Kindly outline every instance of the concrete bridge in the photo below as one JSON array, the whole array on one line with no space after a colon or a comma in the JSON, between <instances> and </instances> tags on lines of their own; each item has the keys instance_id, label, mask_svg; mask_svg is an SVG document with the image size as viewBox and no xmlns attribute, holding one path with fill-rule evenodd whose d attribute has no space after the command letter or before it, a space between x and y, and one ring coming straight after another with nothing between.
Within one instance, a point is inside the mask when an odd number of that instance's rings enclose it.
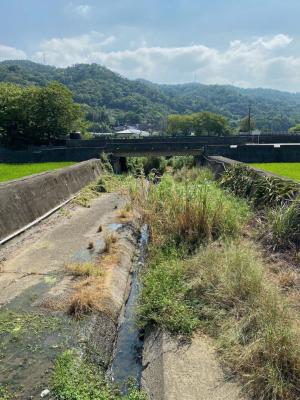
<instances>
[{"instance_id":1,"label":"concrete bridge","mask_svg":"<svg viewBox=\"0 0 300 400\"><path fill-rule=\"evenodd\" d=\"M118 158L132 156L148 156L199 155L203 153L215 156L223 156L246 162L300 162L300 135L282 134L280 135L264 135L256 136L244 135L220 137L216 136L177 136L173 137L163 136L152 137L136 139L108 138L89 140L64 140L55 146L33 147L20 151L14 151L6 149L0 149L0 162L38 162L61 161L84 161L93 158L97 158L103 152L111 154L114 158Z\"/></svg>"}]
</instances>

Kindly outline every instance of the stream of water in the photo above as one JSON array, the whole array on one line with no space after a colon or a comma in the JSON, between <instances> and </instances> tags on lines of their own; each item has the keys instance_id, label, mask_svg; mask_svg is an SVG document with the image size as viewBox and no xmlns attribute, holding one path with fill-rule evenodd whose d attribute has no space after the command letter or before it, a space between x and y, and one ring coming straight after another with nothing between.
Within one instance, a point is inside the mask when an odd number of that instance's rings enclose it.
<instances>
[{"instance_id":1,"label":"stream of water","mask_svg":"<svg viewBox=\"0 0 300 400\"><path fill-rule=\"evenodd\" d=\"M141 230L141 237L139 243L139 255L134 265L131 286L129 296L126 304L124 314L120 326L117 339L115 356L112 364L111 371L112 380L121 387L122 392L126 392L126 384L129 378L133 378L136 384L140 386L142 371L142 356L143 340L141 339L140 332L136 324L136 306L140 290L139 273L144 265L147 251L149 236L149 230L147 225L144 225Z\"/></svg>"}]
</instances>

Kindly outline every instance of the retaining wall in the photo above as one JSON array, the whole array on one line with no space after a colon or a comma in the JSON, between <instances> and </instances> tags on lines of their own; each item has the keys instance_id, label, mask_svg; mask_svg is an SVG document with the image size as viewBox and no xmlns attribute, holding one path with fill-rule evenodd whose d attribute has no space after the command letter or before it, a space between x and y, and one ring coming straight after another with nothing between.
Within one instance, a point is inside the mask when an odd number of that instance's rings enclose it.
<instances>
[{"instance_id":1,"label":"retaining wall","mask_svg":"<svg viewBox=\"0 0 300 400\"><path fill-rule=\"evenodd\" d=\"M216 178L219 178L225 170L227 166L228 166L239 163L241 162L228 158L221 156L209 156L207 157L203 157L200 159L201 163L201 165L209 166L212 170ZM300 183L289 178L279 175L275 174L271 172L254 167L250 165L247 166L254 170L255 170L258 175L262 176L279 178L285 181L290 181L295 182L298 184Z\"/></svg>"},{"instance_id":2,"label":"retaining wall","mask_svg":"<svg viewBox=\"0 0 300 400\"><path fill-rule=\"evenodd\" d=\"M0 184L0 241L15 232L21 229L68 199L85 186L95 180L101 175L101 165L99 160L93 159L66 168L47 172L30 176Z\"/></svg>"}]
</instances>

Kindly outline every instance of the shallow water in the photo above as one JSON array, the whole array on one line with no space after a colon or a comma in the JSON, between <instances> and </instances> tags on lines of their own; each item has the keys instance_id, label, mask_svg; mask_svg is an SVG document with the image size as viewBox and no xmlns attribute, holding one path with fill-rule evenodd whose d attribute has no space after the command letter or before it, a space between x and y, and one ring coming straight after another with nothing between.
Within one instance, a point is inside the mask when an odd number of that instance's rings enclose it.
<instances>
[{"instance_id":1,"label":"shallow water","mask_svg":"<svg viewBox=\"0 0 300 400\"><path fill-rule=\"evenodd\" d=\"M139 255L134 265L131 286L129 295L121 322L117 340L115 357L112 364L111 371L112 380L121 387L122 391L126 391L126 383L129 378L133 378L138 386L140 387L142 371L142 355L143 341L139 330L136 324L136 307L140 290L139 273L144 265L147 252L147 248L149 237L148 225L143 225L141 232L141 236L139 244Z\"/></svg>"}]
</instances>

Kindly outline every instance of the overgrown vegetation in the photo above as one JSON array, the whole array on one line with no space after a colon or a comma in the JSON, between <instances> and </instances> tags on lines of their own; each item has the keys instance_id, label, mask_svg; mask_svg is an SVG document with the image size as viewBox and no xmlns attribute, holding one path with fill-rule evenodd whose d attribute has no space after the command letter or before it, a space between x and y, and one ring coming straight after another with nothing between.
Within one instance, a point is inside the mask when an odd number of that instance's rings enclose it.
<instances>
[{"instance_id":1,"label":"overgrown vegetation","mask_svg":"<svg viewBox=\"0 0 300 400\"><path fill-rule=\"evenodd\" d=\"M56 400L119 400L146 400L145 395L141 392L131 383L129 383L127 395L122 395L118 389L108 384L105 378L103 371L95 365L86 360L82 360L76 352L70 350L65 352L57 359L51 385L51 390L54 395Z\"/></svg>"},{"instance_id":2,"label":"overgrown vegetation","mask_svg":"<svg viewBox=\"0 0 300 400\"><path fill-rule=\"evenodd\" d=\"M166 243L171 243L177 245L183 243L189 246L191 250L204 241L215 240L221 237L234 237L239 233L242 225L247 218L249 211L244 201L237 199L221 190L216 183L208 180L202 180L200 171L197 178L190 179L187 177L185 181L178 182L169 174L164 175L159 185L150 184L149 190L146 202L142 199L145 218L151 227L153 240L161 244Z\"/></svg>"},{"instance_id":3,"label":"overgrown vegetation","mask_svg":"<svg viewBox=\"0 0 300 400\"><path fill-rule=\"evenodd\" d=\"M127 164L128 170L133 176L138 177L145 175L148 176L152 173L162 175L166 170L167 163L164 157L127 157Z\"/></svg>"},{"instance_id":4,"label":"overgrown vegetation","mask_svg":"<svg viewBox=\"0 0 300 400\"><path fill-rule=\"evenodd\" d=\"M266 274L258 249L248 242L237 238L250 213L245 203L219 188L217 183L212 182L207 171L198 174L198 179L195 171L191 171L192 180L187 172L183 170L173 177L165 175L159 185L150 185L148 202L142 197L146 212L145 217L151 225L152 233L152 240L149 265L143 276L143 286L140 299L139 312L140 323L144 326L154 324L175 333L190 335L198 328L215 338L224 366L230 373L238 376L244 384L245 391L254 399L267 400L297 400L300 395L300 324L295 312L276 284L272 283ZM257 200L260 192L270 204L287 204L294 194L293 186L281 190L281 186L274 183L254 187L248 174L244 180L235 169L234 174L247 185L245 186L231 178L229 186L238 196ZM294 232L295 225L288 225L281 221L287 231ZM268 188L280 188L279 193L269 193ZM297 209L289 209L291 216Z\"/></svg>"},{"instance_id":5,"label":"overgrown vegetation","mask_svg":"<svg viewBox=\"0 0 300 400\"><path fill-rule=\"evenodd\" d=\"M221 178L220 182L221 186L229 190L239 197L246 198L252 201L255 206L265 207L268 206L276 206L286 204L295 198L299 193L299 187L297 183L272 176L266 176L243 164L238 163L227 167Z\"/></svg>"}]
</instances>

